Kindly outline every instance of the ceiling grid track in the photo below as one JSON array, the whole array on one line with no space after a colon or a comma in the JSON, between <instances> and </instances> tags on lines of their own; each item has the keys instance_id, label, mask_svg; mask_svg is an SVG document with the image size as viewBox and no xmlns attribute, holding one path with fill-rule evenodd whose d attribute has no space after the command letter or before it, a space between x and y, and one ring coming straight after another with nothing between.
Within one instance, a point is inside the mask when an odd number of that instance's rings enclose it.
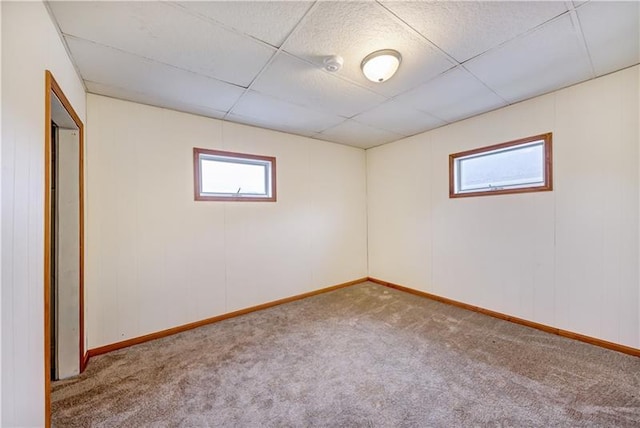
<instances>
[{"instance_id":1,"label":"ceiling grid track","mask_svg":"<svg viewBox=\"0 0 640 428\"><path fill-rule=\"evenodd\" d=\"M640 2L506 2L500 5L490 2L398 2L379 0L367 2L281 1L244 2L182 2L175 0L160 2L44 2L88 93L359 147L370 148L456 122L639 64ZM384 84L366 80L362 70L362 59L382 50L395 50L403 56L397 74ZM338 72L325 69L323 60L336 54L345 60Z\"/></svg>"},{"instance_id":2,"label":"ceiling grid track","mask_svg":"<svg viewBox=\"0 0 640 428\"><path fill-rule=\"evenodd\" d=\"M577 36L580 42L581 47L588 58L590 67L591 75L592 78L596 77L595 66L594 68L593 60L588 48L580 22L579 18L577 14L576 9L571 2L567 1L567 7L569 7L569 12L572 23Z\"/></svg>"},{"instance_id":3,"label":"ceiling grid track","mask_svg":"<svg viewBox=\"0 0 640 428\"><path fill-rule=\"evenodd\" d=\"M475 57L475 56L466 60L464 62L460 62L420 32L415 28L389 9L383 4L377 0L375 1L386 10L392 17L400 22L408 28L418 36L423 39L432 47L454 64L454 66L438 75L422 83L424 84L436 79L440 76L456 68L464 70L474 77L477 81L502 100L508 105L509 101L505 99L497 93L496 93L494 89L490 87L484 82L464 67L464 63ZM392 98L393 100L404 93L401 93ZM412 88L404 92L412 91ZM481 53L476 56L483 55ZM439 119L444 121L443 119L439 118Z\"/></svg>"},{"instance_id":4,"label":"ceiling grid track","mask_svg":"<svg viewBox=\"0 0 640 428\"><path fill-rule=\"evenodd\" d=\"M227 120L228 115L232 112L237 105L249 91L250 91L257 80L267 69L271 65L275 59L280 53L284 51L284 47L288 40L297 32L301 25L307 18L311 13L317 6L318 2L316 0L301 18L296 25L293 30L289 33L285 39L276 50L276 51L271 57L268 61L253 79L250 83L245 89L243 93L235 102L224 115L223 120Z\"/></svg>"}]
</instances>

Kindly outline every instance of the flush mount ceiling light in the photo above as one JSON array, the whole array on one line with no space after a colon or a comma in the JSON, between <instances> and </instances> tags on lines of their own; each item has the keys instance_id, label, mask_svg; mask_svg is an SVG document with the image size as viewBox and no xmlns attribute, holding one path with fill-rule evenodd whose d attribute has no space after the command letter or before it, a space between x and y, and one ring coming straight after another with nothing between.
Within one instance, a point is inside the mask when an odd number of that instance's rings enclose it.
<instances>
[{"instance_id":1,"label":"flush mount ceiling light","mask_svg":"<svg viewBox=\"0 0 640 428\"><path fill-rule=\"evenodd\" d=\"M363 73L370 81L378 83L386 81L394 75L400 64L401 60L401 56L399 52L391 49L385 49L383 50L376 51L366 56L362 61L361 66Z\"/></svg>"}]
</instances>

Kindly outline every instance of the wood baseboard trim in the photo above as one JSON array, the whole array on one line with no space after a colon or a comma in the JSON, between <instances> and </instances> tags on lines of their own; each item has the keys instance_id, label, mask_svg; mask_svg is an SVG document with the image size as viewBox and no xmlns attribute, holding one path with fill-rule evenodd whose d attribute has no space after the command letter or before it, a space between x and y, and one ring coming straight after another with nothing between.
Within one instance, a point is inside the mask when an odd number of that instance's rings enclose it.
<instances>
[{"instance_id":1,"label":"wood baseboard trim","mask_svg":"<svg viewBox=\"0 0 640 428\"><path fill-rule=\"evenodd\" d=\"M88 363L90 356L89 351L88 351L84 353L82 361L81 360L80 373L81 373L84 371Z\"/></svg>"},{"instance_id":2,"label":"wood baseboard trim","mask_svg":"<svg viewBox=\"0 0 640 428\"><path fill-rule=\"evenodd\" d=\"M638 357L640 357L640 349L635 348L620 344L565 330L516 317L483 308L443 297L426 292L381 280L376 278L369 277L368 280L377 284L415 295L458 307L487 315L493 317L561 336L627 354Z\"/></svg>"},{"instance_id":3,"label":"wood baseboard trim","mask_svg":"<svg viewBox=\"0 0 640 428\"><path fill-rule=\"evenodd\" d=\"M92 357L135 345L149 341L165 337L213 323L280 305L336 290L367 281L367 277L358 279L308 292L277 300L254 306L227 313L217 316L160 331L95 348L88 350L87 356L87 360Z\"/></svg>"}]
</instances>

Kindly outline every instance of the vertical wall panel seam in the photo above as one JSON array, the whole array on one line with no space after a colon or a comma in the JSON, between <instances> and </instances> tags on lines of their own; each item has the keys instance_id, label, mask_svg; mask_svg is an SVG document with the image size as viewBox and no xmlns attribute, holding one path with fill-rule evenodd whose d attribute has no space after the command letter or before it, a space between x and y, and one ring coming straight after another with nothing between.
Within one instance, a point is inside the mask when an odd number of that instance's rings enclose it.
<instances>
[{"instance_id":1,"label":"vertical wall panel seam","mask_svg":"<svg viewBox=\"0 0 640 428\"><path fill-rule=\"evenodd\" d=\"M315 248L313 244L313 233L312 222L310 218L311 214L313 211L313 203L312 192L307 193L307 212L309 224L307 239L307 248L308 254L307 261L309 269L308 277L309 281L308 288L312 290L315 286L315 264L313 260L314 250ZM311 162L311 158L312 158L309 147L306 152L307 168L308 172L312 171ZM311 174L307 176L307 180L309 180L309 188L311 188L312 175Z\"/></svg>"},{"instance_id":2,"label":"vertical wall panel seam","mask_svg":"<svg viewBox=\"0 0 640 428\"><path fill-rule=\"evenodd\" d=\"M623 98L623 93L622 88L619 88L617 95L617 102L619 110L618 119L618 124L620 136L623 137L624 133L624 116L623 111L624 107ZM621 335L621 318L618 314L616 325L616 337L615 335L616 342L620 343ZM622 284L618 284L616 288L616 303L623 301L621 297ZM620 187L615 187L620 199L624 198L624 194ZM623 220L622 213L618 209L618 222ZM625 144L624 140L620 138L621 149L624 150ZM620 262L620 258L617 258L618 265ZM638 183L636 180L636 187Z\"/></svg>"},{"instance_id":3,"label":"vertical wall panel seam","mask_svg":"<svg viewBox=\"0 0 640 428\"><path fill-rule=\"evenodd\" d=\"M33 142L35 155L33 158L42 163L43 173L40 183L36 183L33 179L32 174L32 163L30 153L28 148L27 174L26 205L27 203L26 222L27 227L26 234L26 246L25 251L27 272L26 273L26 284L23 284L26 290L26 302L38 302L37 295L34 296L31 284L33 269L37 266L43 268L37 270L40 274L40 279L35 282L42 288L40 288L42 300L39 304L29 305L26 329L30 332L39 330L44 331L44 319L42 319L42 323L34 325L30 324L34 318L31 314L35 314L35 319L39 319L39 314L43 314L44 302L43 282L42 282L44 267L44 248L41 247L42 252L36 255L35 260L31 260L31 230L41 228L43 239L44 237L44 214L38 226L31 224L31 218L35 207L31 205L31 199L33 196L33 189L42 188L44 191L44 150L42 141L44 141L44 133L39 133L40 137L40 141ZM33 356L39 355L44 356L44 345L42 348L42 352L38 353L36 349L32 349L32 341L27 339L25 347L28 355ZM40 201L35 203L40 209L44 208L44 192L42 193ZM45 371L43 362L44 358L40 357L39 370ZM44 87L39 93L44 93ZM44 117L44 108L42 111L42 117ZM42 157L36 155L39 151ZM41 118L40 123L45 122ZM45 242L42 238L39 242ZM42 388L40 394L44 394ZM34 148L38 146L38 151ZM43 339L40 343L44 343Z\"/></svg>"},{"instance_id":4,"label":"vertical wall panel seam","mask_svg":"<svg viewBox=\"0 0 640 428\"><path fill-rule=\"evenodd\" d=\"M141 214L140 197L136 197L135 210L136 221L137 225L136 229L133 233L133 252L135 259L135 275L136 293L135 295L137 300L136 305L138 309L135 314L135 330L138 332L143 332L142 323L140 314L143 312L140 309L141 304L140 293L140 253L141 227L139 227L141 218ZM136 172L137 187L136 185L137 193L140 194L144 192L142 180L142 174L139 168ZM140 148L140 143L139 139L136 143L136 148L135 152L136 164L140 164L139 159L141 151ZM164 109L161 114L164 116ZM130 291L128 296L131 296Z\"/></svg>"},{"instance_id":5,"label":"vertical wall panel seam","mask_svg":"<svg viewBox=\"0 0 640 428\"><path fill-rule=\"evenodd\" d=\"M2 285L3 281L2 266L4 265L3 260L3 254L2 249L4 244L2 231L4 227L3 219L2 200L2 183L3 183L1 171L0 174L0 338L5 337L2 333L2 322L3 318L2 301L3 289ZM2 381L4 376L2 370L3 366L2 357L3 353L2 349L4 340L0 339L0 425L3 425L2 407L3 405L3 394ZM2 148L2 96L2 81L1 77L2 63L2 55L0 55L0 164L1 166L3 161ZM0 3L0 36L2 33L2 6ZM1 50L1 39L0 42L0 52Z\"/></svg>"},{"instance_id":6,"label":"vertical wall panel seam","mask_svg":"<svg viewBox=\"0 0 640 428\"><path fill-rule=\"evenodd\" d=\"M365 168L364 172L365 186L365 214L366 234L365 238L366 250L366 266L367 276L371 276L370 263L370 244L369 237L370 233L369 212L370 209L369 202L370 197L369 192L369 167L368 163L369 157L369 149L365 149L364 152Z\"/></svg>"},{"instance_id":7,"label":"vertical wall panel seam","mask_svg":"<svg viewBox=\"0 0 640 428\"><path fill-rule=\"evenodd\" d=\"M636 345L640 348L640 227L638 227L636 239L637 237L636 245L638 262L637 269L638 277L636 278L638 290L638 305L636 311L637 325L638 327ZM636 137L636 144L637 152L636 157L637 167L636 169L637 183L640 183L640 149L638 149L640 145L640 120L638 120L638 127ZM640 113L640 95L636 90L636 109L637 113ZM640 66L637 66L636 72L637 76L636 79L639 86L635 89L640 89ZM638 201L639 215L640 213L640 196ZM640 8L637 15L640 20ZM640 187L639 185L638 193L640 194Z\"/></svg>"},{"instance_id":8,"label":"vertical wall panel seam","mask_svg":"<svg viewBox=\"0 0 640 428\"><path fill-rule=\"evenodd\" d=\"M433 141L432 136L430 133L427 137L427 145L429 152L429 174L430 178L429 183L429 203L428 207L429 211L429 245L430 251L429 270L429 283L427 286L426 290L434 290L434 257L435 259L434 250L434 217L433 213L434 203L434 189L433 185L434 179L434 170L433 163L434 165L433 152Z\"/></svg>"},{"instance_id":9,"label":"vertical wall panel seam","mask_svg":"<svg viewBox=\"0 0 640 428\"><path fill-rule=\"evenodd\" d=\"M13 165L12 175L12 188L13 192L11 196L13 205L11 223L10 225L12 233L11 240L11 266L11 278L10 285L12 289L10 305L11 305L11 327L15 325L15 288L15 276L16 268L15 264L16 244L15 234L16 200L15 196L16 192L16 171L17 157L16 155L17 147L15 134L12 139L13 147L13 157L12 161ZM15 386L15 362L17 358L17 348L15 345L15 328L13 328L11 332L12 345L11 349L13 350L11 364L12 372L12 386ZM14 399L11 402L10 416L9 420L15 420L15 409L16 403Z\"/></svg>"},{"instance_id":10,"label":"vertical wall panel seam","mask_svg":"<svg viewBox=\"0 0 640 428\"><path fill-rule=\"evenodd\" d=\"M222 211L223 209L223 253L224 257L223 261L224 265L224 304L225 312L229 312L228 301L228 289L229 285L228 276L228 263L227 226L227 209L228 203L223 201ZM223 119L220 123L220 144L223 149L226 149L226 146L224 138L224 123Z\"/></svg>"},{"instance_id":11,"label":"vertical wall panel seam","mask_svg":"<svg viewBox=\"0 0 640 428\"><path fill-rule=\"evenodd\" d=\"M557 194L558 190L557 183L557 156L553 156L551 166L553 174L552 176L554 181L553 185L554 189L553 194L553 257L552 276L553 280L552 289L552 300L553 308L552 313L553 320L552 318L553 325L558 325L557 306L557 259L558 255L557 246L557 225L558 221L557 210ZM558 141L557 136L558 110L557 106L558 100L558 94L554 92L553 101L553 131L556 136L553 140L552 145L552 151L556 147ZM557 149L553 152L558 153Z\"/></svg>"}]
</instances>

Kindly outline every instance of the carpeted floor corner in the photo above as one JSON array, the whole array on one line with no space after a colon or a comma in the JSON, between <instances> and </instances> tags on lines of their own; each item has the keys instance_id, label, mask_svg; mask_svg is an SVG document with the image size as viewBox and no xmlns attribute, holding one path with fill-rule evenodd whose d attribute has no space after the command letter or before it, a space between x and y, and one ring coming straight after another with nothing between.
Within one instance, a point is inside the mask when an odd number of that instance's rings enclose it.
<instances>
[{"instance_id":1,"label":"carpeted floor corner","mask_svg":"<svg viewBox=\"0 0 640 428\"><path fill-rule=\"evenodd\" d=\"M370 283L364 283L228 320L93 358L85 372L76 378L52 383L52 420L55 427L468 427L472 426L555 427L640 427L640 359L542 332Z\"/></svg>"}]
</instances>

